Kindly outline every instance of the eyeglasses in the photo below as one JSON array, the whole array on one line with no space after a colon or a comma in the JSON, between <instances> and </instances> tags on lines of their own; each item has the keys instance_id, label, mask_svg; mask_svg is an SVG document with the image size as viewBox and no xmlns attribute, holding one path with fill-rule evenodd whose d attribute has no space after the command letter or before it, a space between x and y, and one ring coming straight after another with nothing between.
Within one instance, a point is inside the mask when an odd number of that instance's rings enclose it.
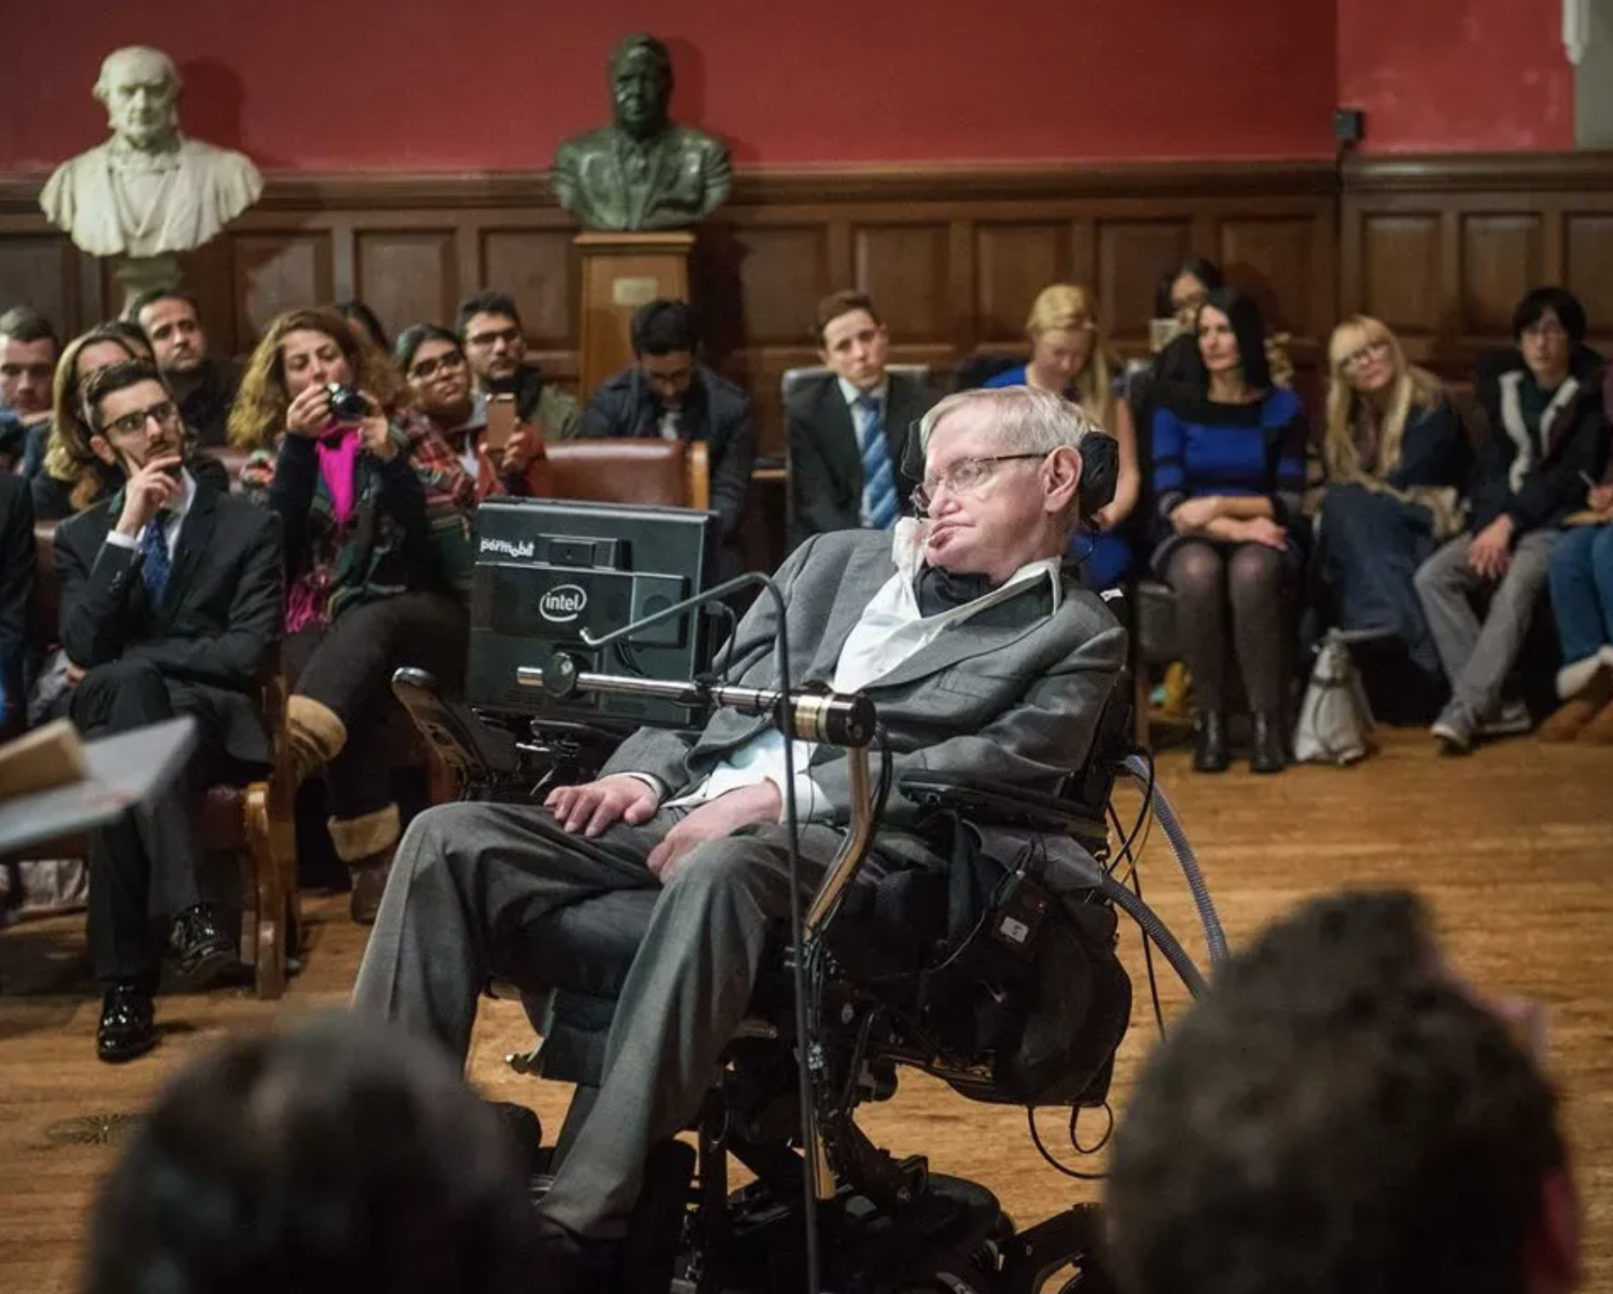
<instances>
[{"instance_id":1,"label":"eyeglasses","mask_svg":"<svg viewBox=\"0 0 1613 1294\"><path fill-rule=\"evenodd\" d=\"M1387 355L1390 348L1387 340L1380 338L1369 342L1344 357L1340 363L1341 370L1345 372L1353 371L1366 361L1380 359Z\"/></svg>"},{"instance_id":2,"label":"eyeglasses","mask_svg":"<svg viewBox=\"0 0 1613 1294\"><path fill-rule=\"evenodd\" d=\"M1567 336L1566 330L1556 320L1548 320L1535 323L1521 330L1521 337L1530 340L1553 340L1562 338Z\"/></svg>"},{"instance_id":3,"label":"eyeglasses","mask_svg":"<svg viewBox=\"0 0 1613 1294\"><path fill-rule=\"evenodd\" d=\"M149 420L155 420L164 431L171 428L179 423L179 411L173 401L163 401L144 410L129 413L104 426L102 431L124 438L128 438L141 434L145 429Z\"/></svg>"},{"instance_id":4,"label":"eyeglasses","mask_svg":"<svg viewBox=\"0 0 1613 1294\"><path fill-rule=\"evenodd\" d=\"M450 371L462 368L465 364L464 356L456 351L421 360L411 367L409 374L411 380L428 380L440 371Z\"/></svg>"},{"instance_id":5,"label":"eyeglasses","mask_svg":"<svg viewBox=\"0 0 1613 1294\"><path fill-rule=\"evenodd\" d=\"M1013 454L963 458L951 464L933 480L927 479L913 491L911 498L916 512L921 516L928 515L940 490L944 487L956 494L972 494L982 489L993 476L997 464L1014 461L1043 460L1048 456L1043 453L1020 453Z\"/></svg>"},{"instance_id":6,"label":"eyeglasses","mask_svg":"<svg viewBox=\"0 0 1613 1294\"><path fill-rule=\"evenodd\" d=\"M467 340L470 346L478 348L490 348L500 342L513 345L520 339L521 333L517 326L512 325L500 330L482 332L471 335Z\"/></svg>"}]
</instances>

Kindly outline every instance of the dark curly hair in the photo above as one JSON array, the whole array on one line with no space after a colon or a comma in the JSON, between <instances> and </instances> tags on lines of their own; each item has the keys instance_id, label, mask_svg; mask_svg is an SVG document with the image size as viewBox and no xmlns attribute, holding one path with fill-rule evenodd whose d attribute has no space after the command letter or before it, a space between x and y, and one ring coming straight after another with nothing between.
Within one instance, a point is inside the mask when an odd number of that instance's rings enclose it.
<instances>
[{"instance_id":1,"label":"dark curly hair","mask_svg":"<svg viewBox=\"0 0 1613 1294\"><path fill-rule=\"evenodd\" d=\"M529 1247L534 1214L512 1134L440 1054L419 1041L345 1014L291 1032L230 1041L190 1066L168 1088L103 1186L93 1215L85 1294L351 1294L514 1294L542 1284Z\"/></svg>"},{"instance_id":2,"label":"dark curly hair","mask_svg":"<svg viewBox=\"0 0 1613 1294\"><path fill-rule=\"evenodd\" d=\"M1527 1247L1541 1216L1544 1180L1565 1163L1552 1089L1504 1024L1442 967L1423 905L1407 891L1349 893L1314 901L1278 923L1229 964L1145 1064L1115 1141L1107 1193L1112 1263L1127 1294L1517 1294L1523 1288Z\"/></svg>"}]
</instances>

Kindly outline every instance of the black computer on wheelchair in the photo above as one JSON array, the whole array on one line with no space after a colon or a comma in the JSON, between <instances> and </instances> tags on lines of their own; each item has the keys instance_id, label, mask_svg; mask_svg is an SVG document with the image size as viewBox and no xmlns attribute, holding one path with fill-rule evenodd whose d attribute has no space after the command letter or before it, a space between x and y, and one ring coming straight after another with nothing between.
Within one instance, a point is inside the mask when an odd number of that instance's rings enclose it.
<instances>
[{"instance_id":1,"label":"black computer on wheelchair","mask_svg":"<svg viewBox=\"0 0 1613 1294\"><path fill-rule=\"evenodd\" d=\"M1195 991L1200 975L1175 938L1121 877L1134 860L1109 801L1117 778L1134 778L1182 862L1214 959L1226 946L1201 876L1148 763L1131 749L1128 689L1114 688L1087 763L1040 792L976 780L964 785L912 776L893 788L875 708L866 697L811 689L734 687L712 670L712 645L727 636L718 612L734 589L706 588L713 539L709 513L520 500L486 502L480 512L467 697L444 698L419 671L400 670L393 687L459 780L465 798L538 801L551 787L588 779L630 729L645 724L694 729L722 705L769 715L791 737L845 747L857 804L836 861L776 941L741 1029L687 1141L668 1143L652 1156L618 1283L622 1290L1038 1291L1101 1288L1095 1209L1078 1205L1020 1230L984 1186L931 1172L922 1153L899 1158L873 1145L854 1122L859 1105L892 1097L903 1065L938 1076L969 1100L1025 1106L1034 1150L1057 1163L1037 1131L1037 1108L1068 1109L1071 1142L1080 1110L1106 1108L1115 1055L1131 1019L1131 981L1116 955L1119 912L1127 913ZM532 962L547 991L525 999L542 1045L510 1062L523 1071L577 1084L571 1110L546 1160L563 1158L598 1086L614 1004L658 895L632 889L561 910ZM891 794L944 864L885 872L877 884L856 882ZM753 1179L732 1188L736 1163Z\"/></svg>"}]
</instances>

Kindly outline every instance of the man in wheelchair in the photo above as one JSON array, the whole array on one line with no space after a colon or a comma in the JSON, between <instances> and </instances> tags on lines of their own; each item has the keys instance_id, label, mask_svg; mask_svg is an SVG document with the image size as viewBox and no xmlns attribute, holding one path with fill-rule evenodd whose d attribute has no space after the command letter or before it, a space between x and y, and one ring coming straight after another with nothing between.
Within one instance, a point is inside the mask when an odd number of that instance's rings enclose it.
<instances>
[{"instance_id":1,"label":"man in wheelchair","mask_svg":"<svg viewBox=\"0 0 1613 1294\"><path fill-rule=\"evenodd\" d=\"M401 844L353 994L355 1009L400 1022L466 1057L479 994L495 978L538 991L551 974L544 947L565 917L636 891L652 893L646 925L618 991L598 1090L540 1206L558 1288L588 1288L590 1264L626 1231L652 1149L694 1120L751 1005L770 934L790 912L783 736L766 720L719 708L697 736L645 728L623 742L593 781L552 791L543 806L475 802L439 807L417 818ZM964 392L938 404L918 428L924 483L915 498L922 520L902 519L891 533L863 530L815 535L776 574L784 598L791 681L862 692L877 706L892 787L857 885L913 869L946 873L959 838L928 829L919 797L902 793L904 779L993 784L1050 793L1086 763L1125 657L1125 634L1103 603L1065 577L1060 561L1084 505L1083 441L1093 430L1076 405L1030 389ZM799 818L799 881L811 893L834 858L852 815L853 782L844 750L797 741L794 790ZM716 664L735 685L778 687L775 605L764 597L747 613ZM1024 839L1005 834L994 863L1000 873L1024 853ZM989 857L994 834L969 835Z\"/></svg>"}]
</instances>

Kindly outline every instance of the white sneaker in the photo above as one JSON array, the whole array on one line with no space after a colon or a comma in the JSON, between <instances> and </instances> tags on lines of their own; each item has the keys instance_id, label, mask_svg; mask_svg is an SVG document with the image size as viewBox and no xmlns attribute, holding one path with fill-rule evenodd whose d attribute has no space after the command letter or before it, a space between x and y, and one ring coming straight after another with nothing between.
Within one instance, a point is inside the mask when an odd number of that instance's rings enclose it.
<instances>
[{"instance_id":1,"label":"white sneaker","mask_svg":"<svg viewBox=\"0 0 1613 1294\"><path fill-rule=\"evenodd\" d=\"M1474 727L1471 717L1463 707L1453 702L1447 706L1432 726L1430 732L1440 743L1440 753L1450 755L1464 755L1472 752L1474 737Z\"/></svg>"},{"instance_id":2,"label":"white sneaker","mask_svg":"<svg viewBox=\"0 0 1613 1294\"><path fill-rule=\"evenodd\" d=\"M1493 717L1481 722L1477 730L1479 735L1488 738L1512 736L1528 733L1534 724L1526 705L1521 701L1511 701L1505 703Z\"/></svg>"}]
</instances>

